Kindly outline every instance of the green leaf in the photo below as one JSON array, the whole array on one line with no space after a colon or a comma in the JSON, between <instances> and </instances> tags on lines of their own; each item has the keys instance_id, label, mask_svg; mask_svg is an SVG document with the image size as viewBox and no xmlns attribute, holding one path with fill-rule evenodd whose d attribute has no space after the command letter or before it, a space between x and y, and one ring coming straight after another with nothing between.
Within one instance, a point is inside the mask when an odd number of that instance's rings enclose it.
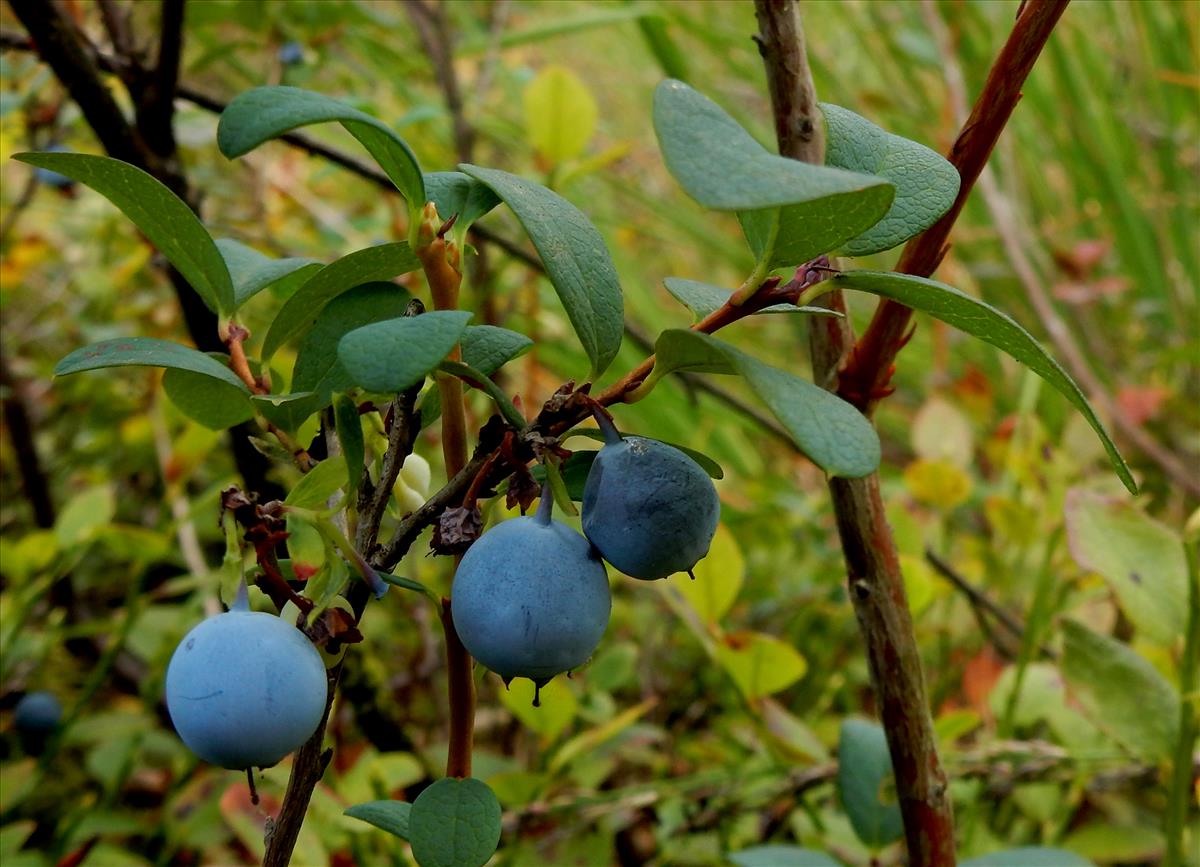
<instances>
[{"instance_id":1,"label":"green leaf","mask_svg":"<svg viewBox=\"0 0 1200 867\"><path fill-rule=\"evenodd\" d=\"M960 863L960 867L1095 867L1091 862L1077 854L1061 849L1038 847L1022 847L975 857Z\"/></svg>"},{"instance_id":2,"label":"green leaf","mask_svg":"<svg viewBox=\"0 0 1200 867\"><path fill-rule=\"evenodd\" d=\"M708 209L736 211L765 209L807 202L821 202L832 197L869 195L891 201L891 185L884 180L847 171L808 164L772 154L714 102L681 81L667 79L655 89L653 115L655 129L667 168L690 195ZM839 200L833 199L820 206L825 210Z\"/></svg>"},{"instance_id":3,"label":"green leaf","mask_svg":"<svg viewBox=\"0 0 1200 867\"><path fill-rule=\"evenodd\" d=\"M1077 408L1099 436L1115 471L1129 491L1137 493L1137 486L1127 465L1080 389L1061 366L1045 352L1035 339L1008 315L948 285L924 278L890 272L848 271L835 277L832 282L834 287L860 290L896 301L927 313L993 345L1023 364L1051 384Z\"/></svg>"},{"instance_id":4,"label":"green leaf","mask_svg":"<svg viewBox=\"0 0 1200 867\"><path fill-rule=\"evenodd\" d=\"M268 330L262 349L262 360L267 361L286 342L304 333L314 325L321 310L335 297L357 286L374 281L383 281L420 268L420 263L405 241L369 247L349 254L315 272L283 305Z\"/></svg>"},{"instance_id":5,"label":"green leaf","mask_svg":"<svg viewBox=\"0 0 1200 867\"><path fill-rule=\"evenodd\" d=\"M864 720L848 719L841 724L838 755L838 785L842 801L855 833L863 843L872 848L878 849L900 838L904 831L900 809L895 797L893 772L885 733L879 725Z\"/></svg>"},{"instance_id":6,"label":"green leaf","mask_svg":"<svg viewBox=\"0 0 1200 867\"><path fill-rule=\"evenodd\" d=\"M883 217L892 202L895 188L883 178L788 159L769 152L718 105L680 81L666 80L657 87L654 98L654 125L667 168L690 196L711 209L737 211L754 255L770 267L801 263L834 249L868 229Z\"/></svg>"},{"instance_id":7,"label":"green leaf","mask_svg":"<svg viewBox=\"0 0 1200 867\"><path fill-rule=\"evenodd\" d=\"M1182 541L1179 535L1127 502L1123 502L1080 488L1073 488L1067 492L1064 510L1069 545L1073 558L1083 567L1103 576L1118 599L1122 610L1145 638L1170 648L1184 635L1187 608L1187 564Z\"/></svg>"},{"instance_id":8,"label":"green leaf","mask_svg":"<svg viewBox=\"0 0 1200 867\"><path fill-rule=\"evenodd\" d=\"M439 370L459 378L471 385L484 391L494 402L507 422L518 430L524 429L528 423L522 414L497 384L481 372L462 362L447 360L438 365Z\"/></svg>"},{"instance_id":9,"label":"green leaf","mask_svg":"<svg viewBox=\"0 0 1200 867\"><path fill-rule=\"evenodd\" d=\"M231 314L235 308L234 289L228 269L215 243L192 209L163 184L142 170L122 161L102 156L67 153L24 153L15 155L15 159L63 174L97 191L122 211L182 275L210 309L219 314Z\"/></svg>"},{"instance_id":10,"label":"green leaf","mask_svg":"<svg viewBox=\"0 0 1200 867\"><path fill-rule=\"evenodd\" d=\"M267 256L250 247L232 239L218 239L215 243L223 258L232 280L234 291L234 310L238 309L253 296L272 285L299 271L311 274L320 269L322 264L312 259L295 257L276 259Z\"/></svg>"},{"instance_id":11,"label":"green leaf","mask_svg":"<svg viewBox=\"0 0 1200 867\"><path fill-rule=\"evenodd\" d=\"M1119 825L1102 819L1098 822L1075 830L1062 841L1063 845L1079 856L1084 856L1106 864L1161 864L1166 847L1165 835L1158 828L1146 825ZM1186 856L1183 865L1189 865ZM1080 862L1091 865L1089 861L1084 860Z\"/></svg>"},{"instance_id":12,"label":"green leaf","mask_svg":"<svg viewBox=\"0 0 1200 867\"><path fill-rule=\"evenodd\" d=\"M726 858L739 867L841 867L841 863L819 851L792 846L778 845L770 845L751 848L728 854Z\"/></svg>"},{"instance_id":13,"label":"green leaf","mask_svg":"<svg viewBox=\"0 0 1200 867\"><path fill-rule=\"evenodd\" d=\"M691 448L674 442L658 439L656 441L661 442L684 453L695 462L713 479L724 479L724 469L710 456ZM585 436L600 442L606 442L605 435L597 428L573 428L569 434ZM644 439L656 439L651 437L633 434Z\"/></svg>"},{"instance_id":14,"label":"green leaf","mask_svg":"<svg viewBox=\"0 0 1200 867\"><path fill-rule=\"evenodd\" d=\"M547 273L592 364L591 379L595 380L608 368L619 349L623 335L623 298L614 266L601 236L583 213L571 203L546 188L503 171L463 164L459 168L492 189L515 213L533 242L546 268Z\"/></svg>"},{"instance_id":15,"label":"green leaf","mask_svg":"<svg viewBox=\"0 0 1200 867\"><path fill-rule=\"evenodd\" d=\"M242 156L266 141L302 126L327 122L338 122L362 144L409 202L410 210L417 210L426 202L423 177L415 155L405 141L389 127L377 119L330 97L294 87L275 86L254 88L235 97L222 114L218 126L218 146L226 157L232 159Z\"/></svg>"},{"instance_id":16,"label":"green leaf","mask_svg":"<svg viewBox=\"0 0 1200 867\"><path fill-rule=\"evenodd\" d=\"M413 804L409 817L409 836L414 858L421 867L482 867L496 851L501 833L501 808L496 796L486 784L475 778L460 779L444 778L424 789Z\"/></svg>"},{"instance_id":17,"label":"green leaf","mask_svg":"<svg viewBox=\"0 0 1200 867\"><path fill-rule=\"evenodd\" d=\"M740 374L788 431L796 445L815 463L831 475L852 478L868 475L879 466L880 446L877 434L868 420L851 405L806 380L765 364L736 348L708 335L684 329L663 331L656 343L656 363L648 383L672 372L685 370L723 374Z\"/></svg>"},{"instance_id":18,"label":"green leaf","mask_svg":"<svg viewBox=\"0 0 1200 867\"><path fill-rule=\"evenodd\" d=\"M708 624L717 624L732 606L743 584L745 571L745 561L739 546L732 534L725 525L719 525L707 555L691 569L696 580L678 581L672 585L697 613L702 621Z\"/></svg>"},{"instance_id":19,"label":"green leaf","mask_svg":"<svg viewBox=\"0 0 1200 867\"><path fill-rule=\"evenodd\" d=\"M501 702L522 724L539 735L544 743L553 741L568 728L578 713L578 701L565 679L559 676L546 684L538 691L539 705L534 705L535 689L533 682L525 678L518 678L512 681L504 692L500 693Z\"/></svg>"},{"instance_id":20,"label":"green leaf","mask_svg":"<svg viewBox=\"0 0 1200 867\"><path fill-rule=\"evenodd\" d=\"M533 346L533 340L516 332L490 325L468 326L462 336L460 342L464 362L483 374L489 376L510 360L524 354ZM436 387L425 391L420 404L420 425L423 429L433 423L441 415L440 394Z\"/></svg>"},{"instance_id":21,"label":"green leaf","mask_svg":"<svg viewBox=\"0 0 1200 867\"><path fill-rule=\"evenodd\" d=\"M432 172L424 175L427 199L436 205L439 217L444 221L457 214L454 231L462 231L493 209L501 201L490 188L461 172Z\"/></svg>"},{"instance_id":22,"label":"green leaf","mask_svg":"<svg viewBox=\"0 0 1200 867\"><path fill-rule=\"evenodd\" d=\"M826 165L885 178L896 186L895 198L887 214L867 231L842 245L839 252L849 256L863 256L889 249L906 241L933 225L952 205L959 191L960 177L954 166L936 152L918 143L890 133L851 111L832 104L820 103L826 125Z\"/></svg>"},{"instance_id":23,"label":"green leaf","mask_svg":"<svg viewBox=\"0 0 1200 867\"><path fill-rule=\"evenodd\" d=\"M464 362L484 374L491 375L507 362L528 352L533 347L533 341L525 335L500 327L488 325L468 326L462 336L461 345Z\"/></svg>"},{"instance_id":24,"label":"green leaf","mask_svg":"<svg viewBox=\"0 0 1200 867\"><path fill-rule=\"evenodd\" d=\"M335 460L324 460L302 477L285 499L285 504L301 508L317 510L325 509L330 498L347 484L347 469L345 461Z\"/></svg>"},{"instance_id":25,"label":"green leaf","mask_svg":"<svg viewBox=\"0 0 1200 867\"><path fill-rule=\"evenodd\" d=\"M598 115L598 107L590 90L574 72L560 65L547 65L525 87L523 94L525 121L529 142L540 155L552 165L581 156L594 132Z\"/></svg>"},{"instance_id":26,"label":"green leaf","mask_svg":"<svg viewBox=\"0 0 1200 867\"><path fill-rule=\"evenodd\" d=\"M105 340L75 350L59 361L54 370L55 376L63 376L89 370L120 366L149 366L191 371L229 384L248 394L250 390L228 367L204 353L186 346L157 338L133 337Z\"/></svg>"},{"instance_id":27,"label":"green leaf","mask_svg":"<svg viewBox=\"0 0 1200 867\"><path fill-rule=\"evenodd\" d=\"M385 393L400 392L418 383L444 359L458 342L472 314L466 311L436 311L413 317L403 317L372 324L349 332L341 340L338 347L338 357L355 383L370 391Z\"/></svg>"},{"instance_id":28,"label":"green leaf","mask_svg":"<svg viewBox=\"0 0 1200 867\"><path fill-rule=\"evenodd\" d=\"M254 407L244 385L235 386L227 382L202 374L176 369L167 369L162 381L164 390L171 401L183 414L205 427L214 430L225 430L254 418Z\"/></svg>"},{"instance_id":29,"label":"green leaf","mask_svg":"<svg viewBox=\"0 0 1200 867\"><path fill-rule=\"evenodd\" d=\"M1177 740L1180 715L1178 693L1149 662L1126 645L1106 636L1102 636L1071 620L1064 620L1063 625L1064 645L1062 671L1072 694L1092 722L1137 757L1150 762L1167 760Z\"/></svg>"},{"instance_id":30,"label":"green leaf","mask_svg":"<svg viewBox=\"0 0 1200 867\"><path fill-rule=\"evenodd\" d=\"M310 391L315 397L300 408L306 416L326 406L335 392L346 391L356 384L338 357L338 345L346 334L360 327L403 316L411 297L406 290L391 282L377 281L357 286L331 300L316 317L313 325L301 341L292 374L292 389L297 392ZM304 419L292 419L296 424Z\"/></svg>"},{"instance_id":31,"label":"green leaf","mask_svg":"<svg viewBox=\"0 0 1200 867\"><path fill-rule=\"evenodd\" d=\"M336 431L346 465L349 485L349 494L352 502L360 482L365 462L365 446L360 416L356 403L346 395L339 395L334 404L334 410Z\"/></svg>"},{"instance_id":32,"label":"green leaf","mask_svg":"<svg viewBox=\"0 0 1200 867\"><path fill-rule=\"evenodd\" d=\"M343 814L365 822L405 840L409 839L410 812L413 805L406 802L387 800L382 800L357 804L345 810Z\"/></svg>"},{"instance_id":33,"label":"green leaf","mask_svg":"<svg viewBox=\"0 0 1200 867\"><path fill-rule=\"evenodd\" d=\"M583 493L592 464L598 452L594 451L574 451L558 468L567 493L572 501L581 502L583 498ZM537 463L531 469L532 475L539 485L544 484L546 477L546 472L543 464Z\"/></svg>"},{"instance_id":34,"label":"green leaf","mask_svg":"<svg viewBox=\"0 0 1200 867\"><path fill-rule=\"evenodd\" d=\"M699 321L724 306L733 293L727 289L701 282L680 278L669 277L664 279L664 284L671 295L691 311ZM754 314L804 313L816 315L843 316L840 312L817 306L798 306L791 304L776 304L764 308Z\"/></svg>"},{"instance_id":35,"label":"green leaf","mask_svg":"<svg viewBox=\"0 0 1200 867\"><path fill-rule=\"evenodd\" d=\"M770 635L754 632L729 633L716 647L716 659L730 675L739 689L747 699L752 700L781 691L803 677L807 669L807 663L804 657L790 645Z\"/></svg>"},{"instance_id":36,"label":"green leaf","mask_svg":"<svg viewBox=\"0 0 1200 867\"><path fill-rule=\"evenodd\" d=\"M99 485L75 494L62 509L55 520L54 533L59 546L65 548L88 541L94 536L96 532L112 521L116 511L116 499L112 488L107 485Z\"/></svg>"}]
</instances>

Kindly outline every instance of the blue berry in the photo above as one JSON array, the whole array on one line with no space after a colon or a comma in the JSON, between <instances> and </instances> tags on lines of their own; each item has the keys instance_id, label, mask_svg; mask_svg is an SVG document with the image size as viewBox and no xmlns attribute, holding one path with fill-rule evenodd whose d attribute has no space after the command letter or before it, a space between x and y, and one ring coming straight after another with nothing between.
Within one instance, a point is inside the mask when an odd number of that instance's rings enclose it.
<instances>
[{"instance_id":1,"label":"blue berry","mask_svg":"<svg viewBox=\"0 0 1200 867\"><path fill-rule=\"evenodd\" d=\"M327 692L326 669L316 648L300 630L275 615L249 611L242 597L231 611L202 621L187 634L173 655L166 674L166 699L170 716L182 741L197 755L209 763L232 769L271 766L303 744L315 731L323 715Z\"/></svg>"},{"instance_id":2,"label":"blue berry","mask_svg":"<svg viewBox=\"0 0 1200 867\"><path fill-rule=\"evenodd\" d=\"M453 581L451 609L454 625L465 647L476 659L506 680L525 676L540 685L556 675L584 664L603 636L609 620L611 601L606 569L585 538L568 526L551 519L552 498L545 490L536 517L518 517L503 522L482 535L465 554Z\"/></svg>"}]
</instances>

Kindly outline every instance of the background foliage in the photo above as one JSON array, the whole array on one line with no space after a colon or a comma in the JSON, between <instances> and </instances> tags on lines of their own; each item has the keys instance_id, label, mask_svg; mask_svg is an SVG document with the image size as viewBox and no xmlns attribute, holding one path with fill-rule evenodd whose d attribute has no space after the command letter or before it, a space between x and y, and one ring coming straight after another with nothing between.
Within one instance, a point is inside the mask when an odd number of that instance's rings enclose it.
<instances>
[{"instance_id":1,"label":"background foliage","mask_svg":"<svg viewBox=\"0 0 1200 867\"><path fill-rule=\"evenodd\" d=\"M184 339L178 310L146 244L99 195L38 186L18 209L31 169L7 158L29 148L97 149L76 108L32 55L6 50L1 67L4 246L0 275L6 392L29 406L58 517L40 530L21 495L12 440L0 440L4 500L0 604L0 860L47 865L93 840L92 864L253 863L287 763L263 774L264 811L251 807L243 778L196 763L172 734L161 701L166 659L189 626L214 608L223 541L216 521L218 492L236 479L223 437L184 418L145 370L51 381L53 363L81 343L131 334ZM1181 477L1120 436L1145 492L1132 502L1108 469L1100 443L1062 397L988 347L923 318L879 414L887 505L899 540L965 857L1019 845L1056 845L1101 863L1154 863L1162 854L1166 769L1174 746L1187 579L1179 540L1197 501ZM723 527L695 582L614 583L614 619L599 653L578 678L552 681L535 710L529 686L481 675L475 773L496 789L506 814L499 864L707 864L759 843L801 843L852 864L895 861L898 822L887 802L886 749L857 719L871 717L869 683L821 473L742 412L671 379L648 400L620 410L622 428L701 449L722 464ZM968 204L939 277L1008 311L1054 348L1070 341L1110 406L1194 478L1200 426L1197 227L1200 165L1196 5L1153 2L1073 4L1034 72L984 183ZM650 93L664 74L685 79L723 105L766 144L773 136L749 3L572 4L504 1L449 3L466 118L476 131L474 161L541 180L586 211L610 244L635 333L687 326L690 316L661 285L667 275L736 287L753 265L733 216L713 216L687 198L663 168L650 122ZM222 100L261 83L289 83L336 96L397 127L426 167L455 164L454 122L404 8L383 2L206 2L189 5L182 82ZM436 623L421 600L395 593L368 612L332 727L336 751L297 848L297 864L407 863L392 838L340 814L349 803L414 795L436 777L445 752L444 685ZM810 55L820 96L943 152L956 132L955 89L971 100L1011 22L1015 3L806 3ZM404 234L404 203L334 165L275 142L232 164L215 149L216 115L182 100L176 130L210 230L278 256L332 257ZM590 367L544 277L484 243L463 305L538 340L537 348L507 369L504 387L530 407ZM26 756L11 729L11 706L30 689L52 690L68 709L63 733L40 758ZM758 316L721 336L781 366L803 367L803 316ZM399 571L444 589L447 567L417 546ZM281 293L268 290L244 309L257 338ZM523 237L507 210L482 223L504 238ZM628 336L607 382L645 355ZM134 32L154 33L155 6L135 3ZM310 135L350 151L350 137L321 126ZM1007 615L1008 625L954 582L967 582ZM32 121L62 100L51 135ZM277 49L294 40L303 62L284 66ZM1026 256L1033 282L1013 266L1013 245ZM890 267L896 252L866 258L865 267ZM440 449L422 440L417 451L437 466ZM491 411L482 399L470 408L477 423Z\"/></svg>"}]
</instances>

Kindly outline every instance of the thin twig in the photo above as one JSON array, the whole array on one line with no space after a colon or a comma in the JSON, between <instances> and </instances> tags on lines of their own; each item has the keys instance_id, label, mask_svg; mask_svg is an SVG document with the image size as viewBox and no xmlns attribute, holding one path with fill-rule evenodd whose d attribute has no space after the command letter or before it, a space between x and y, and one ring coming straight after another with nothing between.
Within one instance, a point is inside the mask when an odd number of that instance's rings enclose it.
<instances>
[{"instance_id":1,"label":"thin twig","mask_svg":"<svg viewBox=\"0 0 1200 867\"><path fill-rule=\"evenodd\" d=\"M933 274L946 252L950 232L1021 95L1021 88L1066 7L1069 0L1029 0L992 66L984 86L947 157L960 174L961 184L955 203L931 228L907 242L895 271L925 277ZM839 394L870 412L888 387L895 358L904 343L914 311L887 298L878 304L867 329L848 354L845 369L840 372Z\"/></svg>"},{"instance_id":2,"label":"thin twig","mask_svg":"<svg viewBox=\"0 0 1200 867\"><path fill-rule=\"evenodd\" d=\"M1121 410L1075 340L1069 324L1060 316L1026 250L1034 247L1013 204L1000 188L992 171L986 166L980 174L978 184L1011 266L1052 343L1072 375L1082 386L1095 406L1125 438L1162 469L1174 484L1186 490L1195 497L1200 497L1200 474ZM955 117L964 123L967 116L965 81L946 27L936 6L927 0L923 7L924 16L931 33L938 44L947 91Z\"/></svg>"},{"instance_id":3,"label":"thin twig","mask_svg":"<svg viewBox=\"0 0 1200 867\"><path fill-rule=\"evenodd\" d=\"M356 550L364 553L369 552L376 546L381 521L403 464L412 452L420 428L418 416L415 411L415 404L423 381L395 398L391 406L391 422L388 431L388 445L382 458L378 484L369 489L364 485L359 506L359 522L355 543ZM405 311L405 316L417 315L425 309L419 300L414 299Z\"/></svg>"},{"instance_id":4,"label":"thin twig","mask_svg":"<svg viewBox=\"0 0 1200 867\"><path fill-rule=\"evenodd\" d=\"M830 478L829 485L847 569L848 587L866 647L872 682L889 747L911 865L923 867L951 867L956 863L953 814L947 779L938 754L922 667L895 543L886 520L877 474L863 479ZM804 35L792 0L754 0L760 27L759 45L768 74L781 155L824 163L823 148L806 131L821 128L813 85L803 49ZM809 337L815 382L827 388L834 385L841 357L854 338L848 318L824 317L810 319ZM840 292L824 296L827 306L845 312ZM799 116L805 108L811 116Z\"/></svg>"},{"instance_id":5,"label":"thin twig","mask_svg":"<svg viewBox=\"0 0 1200 867\"><path fill-rule=\"evenodd\" d=\"M935 571L966 596L972 607L984 611L998 622L1019 642L1024 638L1025 628L1019 621L961 575L947 562L940 557L931 549L926 548L925 557ZM1050 647L1040 643L1038 650L1045 657L1052 660L1057 659L1057 653Z\"/></svg>"}]
</instances>

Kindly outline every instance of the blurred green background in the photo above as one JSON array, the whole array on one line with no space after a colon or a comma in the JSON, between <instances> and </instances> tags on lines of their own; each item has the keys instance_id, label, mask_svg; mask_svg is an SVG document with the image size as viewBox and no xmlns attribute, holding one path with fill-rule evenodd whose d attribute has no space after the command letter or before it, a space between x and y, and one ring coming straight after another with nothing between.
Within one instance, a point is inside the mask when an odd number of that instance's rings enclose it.
<instances>
[{"instance_id":1,"label":"blurred green background","mask_svg":"<svg viewBox=\"0 0 1200 867\"><path fill-rule=\"evenodd\" d=\"M1186 580L1180 539L1198 504L1200 215L1200 3L1074 2L1031 75L1012 121L958 224L939 278L1002 308L1037 335L1098 403L1144 487L1133 501L1108 470L1100 443L1062 397L996 351L923 317L898 363L895 392L876 415L884 445L883 490L902 556L964 857L1020 845L1057 845L1103 864L1155 864L1162 856L1168 758L1174 746L1149 729L1155 698L1119 682L1128 669L1177 691ZM144 369L51 380L54 362L82 343L132 333L186 340L177 305L147 246L117 210L91 192L28 186L31 170L9 156L51 145L100 152L78 109L32 53L6 49L0 59L4 396L27 407L55 506L54 526L38 528L22 491L11 437L0 440L3 506L0 571L0 861L45 866L95 840L85 864L256 864L267 814L282 794L288 762L262 774L263 810L250 806L243 776L198 764L173 735L161 701L165 664L180 637L215 604L222 545L217 492L237 480L225 438L186 419ZM614 619L596 658L572 680L557 679L534 710L528 689L480 672L476 772L498 792L506 829L495 865L720 864L725 854L766 842L808 845L851 865L899 863L897 843L871 850L854 834L839 796L832 763L844 719L872 716L872 695L822 474L745 413L675 379L617 415L623 428L701 449L722 464L723 530L696 583L614 581ZM649 117L652 88L666 75L687 79L773 147L771 115L749 2L447 2L464 121L474 130L472 161L539 179L576 204L600 227L617 265L635 335L691 322L660 282L672 275L736 287L753 266L733 216L702 211L662 167ZM287 83L339 97L397 127L428 170L453 168L460 146L430 59L400 2L201 2L189 3L181 85L222 102L260 83ZM439 626L422 600L396 592L369 609L330 724L336 756L314 799L294 864L409 864L394 838L340 815L345 806L377 797L410 798L441 771L447 726ZM1016 2L845 2L802 4L818 95L945 153L1014 20ZM215 149L216 114L181 98L176 126L186 170L213 236L235 238L271 254L330 258L403 233L403 202L330 162L275 142L232 164ZM503 386L531 408L588 367L547 281L493 243L481 241L463 306L538 340L537 350L506 368ZM808 371L804 317L767 316L741 323L721 336L785 367ZM34 688L55 692L68 716L52 752L28 756L12 731L12 706ZM1079 660L1062 633L1067 618L1107 638L1111 658ZM933 568L926 548L1019 624L1017 636ZM444 589L448 565L417 544L400 571ZM132 31L145 43L157 32L157 4L133 3ZM503 207L482 222L491 233L531 249ZM245 313L258 338L280 298L265 292ZM70 5L97 45L107 46L95 4ZM646 354L631 338L605 380L618 377ZM350 136L319 126L305 134L358 155ZM733 377L712 382L755 406ZM439 476L436 439L417 443ZM860 329L874 302L850 299ZM280 46L299 45L300 63L282 64ZM470 407L477 428L491 410L482 399ZM898 250L862 264L890 268ZM6 6L0 28L22 32Z\"/></svg>"}]
</instances>

